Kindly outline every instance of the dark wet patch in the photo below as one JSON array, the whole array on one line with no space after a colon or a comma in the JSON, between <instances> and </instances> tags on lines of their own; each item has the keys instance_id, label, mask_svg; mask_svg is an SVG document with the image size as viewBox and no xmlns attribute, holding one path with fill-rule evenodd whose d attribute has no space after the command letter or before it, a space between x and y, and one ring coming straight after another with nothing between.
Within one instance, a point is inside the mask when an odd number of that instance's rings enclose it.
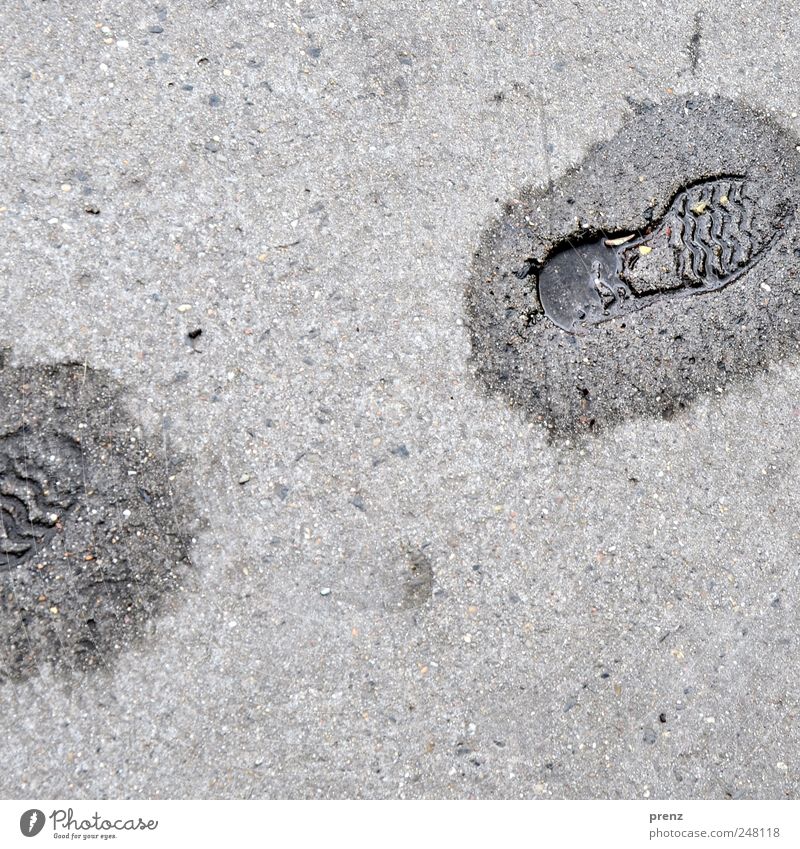
<instances>
[{"instance_id":1,"label":"dark wet patch","mask_svg":"<svg viewBox=\"0 0 800 849\"><path fill-rule=\"evenodd\" d=\"M411 609L420 607L427 603L432 597L434 575L432 562L422 549L405 546L404 553L408 570L403 582L403 598L401 606L405 609Z\"/></svg>"},{"instance_id":2,"label":"dark wet patch","mask_svg":"<svg viewBox=\"0 0 800 849\"><path fill-rule=\"evenodd\" d=\"M166 455L147 446L140 429L124 410L120 388L104 374L77 364L16 369L0 365L0 552L0 680L21 680L49 665L60 671L95 669L109 665L116 654L140 636L148 619L178 598L189 569L186 524L179 519L185 500L172 492Z\"/></svg>"},{"instance_id":3,"label":"dark wet patch","mask_svg":"<svg viewBox=\"0 0 800 849\"><path fill-rule=\"evenodd\" d=\"M388 612L415 611L425 607L432 599L434 592L434 566L432 558L426 550L428 545L419 546L408 543L403 543L388 550L380 562L380 569L376 572L377 584L376 588L381 607Z\"/></svg>"},{"instance_id":4,"label":"dark wet patch","mask_svg":"<svg viewBox=\"0 0 800 849\"><path fill-rule=\"evenodd\" d=\"M612 139L593 148L583 164L543 190L530 187L506 204L502 215L487 231L477 252L466 296L476 372L491 390L501 392L556 433L596 432L622 419L637 415L670 417L702 393L718 394L737 380L746 379L797 346L800 338L800 279L798 275L796 202L798 187L797 139L765 116L720 98L643 106Z\"/></svg>"}]
</instances>

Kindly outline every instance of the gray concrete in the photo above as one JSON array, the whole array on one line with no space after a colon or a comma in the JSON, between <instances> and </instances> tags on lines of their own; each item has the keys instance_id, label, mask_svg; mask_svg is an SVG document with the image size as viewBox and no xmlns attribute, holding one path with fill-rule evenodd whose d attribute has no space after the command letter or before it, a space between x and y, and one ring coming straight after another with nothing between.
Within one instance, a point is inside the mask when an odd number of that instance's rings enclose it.
<instances>
[{"instance_id":1,"label":"gray concrete","mask_svg":"<svg viewBox=\"0 0 800 849\"><path fill-rule=\"evenodd\" d=\"M800 131L800 23L792 2L489 3L169 2L162 11L131 0L99 4L8 0L0 13L3 166L0 172L0 345L12 345L11 365L72 360L107 370L128 387L128 406L152 444L188 458L200 530L191 551L196 573L140 641L109 657L105 671L65 674L50 670L0 690L0 792L7 797L796 797L800 786L797 663L800 359L791 353L743 388L698 401L674 420L626 422L579 446L554 446L499 396L490 397L471 374L463 295L472 253L497 205L525 184L556 177L619 127L634 101L716 92L766 110L791 131Z\"/></svg>"}]
</instances>

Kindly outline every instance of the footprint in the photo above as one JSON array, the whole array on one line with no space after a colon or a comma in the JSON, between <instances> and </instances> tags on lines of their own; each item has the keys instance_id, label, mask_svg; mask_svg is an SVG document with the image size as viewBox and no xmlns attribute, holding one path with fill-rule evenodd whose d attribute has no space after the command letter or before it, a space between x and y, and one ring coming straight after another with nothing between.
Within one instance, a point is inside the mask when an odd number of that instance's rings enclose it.
<instances>
[{"instance_id":1,"label":"footprint","mask_svg":"<svg viewBox=\"0 0 800 849\"><path fill-rule=\"evenodd\" d=\"M572 333L654 304L658 299L716 292L738 279L772 246L781 231L786 208L762 209L757 198L749 196L749 182L743 177L722 177L702 181L680 191L657 228L642 235L634 234L598 239L576 246L569 243L545 263L538 275L538 294L545 316L562 329ZM754 215L764 217L764 222L753 221Z\"/></svg>"},{"instance_id":2,"label":"footprint","mask_svg":"<svg viewBox=\"0 0 800 849\"><path fill-rule=\"evenodd\" d=\"M467 288L466 301L475 373L491 392L499 392L556 435L596 432L632 416L671 416L702 394L717 394L757 373L800 341L800 265L794 245L800 243L796 207L800 178L796 138L768 117L722 98L696 98L640 107L613 138L594 147L580 166L544 188L530 186L509 202L481 238Z\"/></svg>"},{"instance_id":3,"label":"footprint","mask_svg":"<svg viewBox=\"0 0 800 849\"><path fill-rule=\"evenodd\" d=\"M136 421L125 412L122 389L103 372L71 364L20 368L4 366L0 357L0 557L0 682L23 680L48 667L60 673L108 668L117 654L138 639L153 616L182 598L191 572L188 555L193 511L183 492L174 492L175 459L148 445Z\"/></svg>"}]
</instances>

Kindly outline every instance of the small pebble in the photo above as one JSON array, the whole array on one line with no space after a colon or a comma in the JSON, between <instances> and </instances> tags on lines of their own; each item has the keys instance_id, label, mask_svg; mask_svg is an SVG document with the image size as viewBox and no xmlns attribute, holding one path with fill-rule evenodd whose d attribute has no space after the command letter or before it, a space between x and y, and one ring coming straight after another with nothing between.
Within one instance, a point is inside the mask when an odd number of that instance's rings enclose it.
<instances>
[{"instance_id":1,"label":"small pebble","mask_svg":"<svg viewBox=\"0 0 800 849\"><path fill-rule=\"evenodd\" d=\"M324 587L320 589L320 595L323 596L327 596L331 594L331 589L328 587Z\"/></svg>"},{"instance_id":2,"label":"small pebble","mask_svg":"<svg viewBox=\"0 0 800 849\"><path fill-rule=\"evenodd\" d=\"M240 477L238 481L240 485L241 485L245 484L251 480L251 476L249 474L245 473L240 476Z\"/></svg>"}]
</instances>

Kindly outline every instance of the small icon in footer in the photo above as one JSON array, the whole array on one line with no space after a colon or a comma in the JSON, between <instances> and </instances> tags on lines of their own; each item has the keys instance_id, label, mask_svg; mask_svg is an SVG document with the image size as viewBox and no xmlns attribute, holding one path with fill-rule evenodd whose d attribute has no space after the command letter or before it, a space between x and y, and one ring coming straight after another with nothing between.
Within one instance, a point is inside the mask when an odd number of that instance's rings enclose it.
<instances>
[{"instance_id":1,"label":"small icon in footer","mask_svg":"<svg viewBox=\"0 0 800 849\"><path fill-rule=\"evenodd\" d=\"M40 809L31 809L22 814L20 821L20 829L23 835L30 837L38 835L42 830L45 824L45 815Z\"/></svg>"}]
</instances>

